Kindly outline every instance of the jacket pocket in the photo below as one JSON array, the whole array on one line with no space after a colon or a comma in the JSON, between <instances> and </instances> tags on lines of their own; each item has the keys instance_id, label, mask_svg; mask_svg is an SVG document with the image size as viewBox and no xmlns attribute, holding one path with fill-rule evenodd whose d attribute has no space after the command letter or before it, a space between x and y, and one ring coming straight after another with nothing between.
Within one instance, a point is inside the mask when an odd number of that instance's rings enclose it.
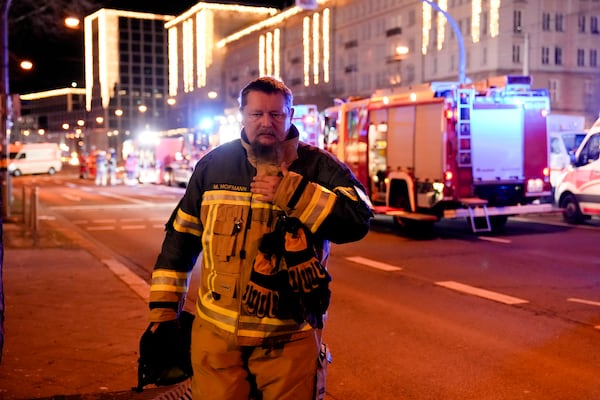
<instances>
[{"instance_id":1,"label":"jacket pocket","mask_svg":"<svg viewBox=\"0 0 600 400\"><path fill-rule=\"evenodd\" d=\"M235 260L242 245L243 237L243 232L246 227L244 219L244 212L245 208L238 206L224 205L220 205L217 210L217 215L214 222L213 229L213 235L210 246L214 257L215 266L217 271L230 272L236 272L240 262Z\"/></svg>"}]
</instances>

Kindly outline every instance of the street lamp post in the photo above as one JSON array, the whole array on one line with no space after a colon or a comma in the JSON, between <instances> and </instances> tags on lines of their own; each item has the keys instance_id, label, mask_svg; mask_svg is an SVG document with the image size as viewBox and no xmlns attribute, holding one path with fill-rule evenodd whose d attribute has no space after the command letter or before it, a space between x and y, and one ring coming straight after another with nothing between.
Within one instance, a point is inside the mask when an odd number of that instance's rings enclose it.
<instances>
[{"instance_id":1,"label":"street lamp post","mask_svg":"<svg viewBox=\"0 0 600 400\"><path fill-rule=\"evenodd\" d=\"M459 27L455 20L445 10L440 7L435 3L429 0L420 0L423 2L427 3L437 11L443 14L450 24L452 28L457 39L458 44L459 48L459 74L458 72L459 83L466 83L466 60L464 44L463 36Z\"/></svg>"}]
</instances>

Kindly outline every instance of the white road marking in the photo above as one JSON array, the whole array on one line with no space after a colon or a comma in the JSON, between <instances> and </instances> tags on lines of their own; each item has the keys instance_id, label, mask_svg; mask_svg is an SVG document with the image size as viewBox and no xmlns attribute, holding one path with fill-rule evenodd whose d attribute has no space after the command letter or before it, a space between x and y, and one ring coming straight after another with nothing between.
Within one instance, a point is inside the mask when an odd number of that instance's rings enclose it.
<instances>
[{"instance_id":1,"label":"white road marking","mask_svg":"<svg viewBox=\"0 0 600 400\"><path fill-rule=\"evenodd\" d=\"M600 302L576 298L568 298L567 301L572 302L590 305L597 306L599 306L600 308Z\"/></svg>"},{"instance_id":2,"label":"white road marking","mask_svg":"<svg viewBox=\"0 0 600 400\"><path fill-rule=\"evenodd\" d=\"M146 225L125 225L121 226L121 229L126 230L134 230L145 229L147 228Z\"/></svg>"},{"instance_id":3,"label":"white road marking","mask_svg":"<svg viewBox=\"0 0 600 400\"><path fill-rule=\"evenodd\" d=\"M123 218L125 219L121 219L120 221L125 222L136 222L143 221L143 219L141 218Z\"/></svg>"},{"instance_id":4,"label":"white road marking","mask_svg":"<svg viewBox=\"0 0 600 400\"><path fill-rule=\"evenodd\" d=\"M497 238L493 237L482 236L478 236L478 239L493 242L507 244L511 243L512 241L508 239Z\"/></svg>"},{"instance_id":5,"label":"white road marking","mask_svg":"<svg viewBox=\"0 0 600 400\"><path fill-rule=\"evenodd\" d=\"M385 271L399 271L403 268L366 258L358 256L354 257L346 257L347 260L356 263L368 266L377 269Z\"/></svg>"},{"instance_id":6,"label":"white road marking","mask_svg":"<svg viewBox=\"0 0 600 400\"><path fill-rule=\"evenodd\" d=\"M115 227L113 226L92 226L84 228L89 231L100 231L115 230Z\"/></svg>"},{"instance_id":7,"label":"white road marking","mask_svg":"<svg viewBox=\"0 0 600 400\"><path fill-rule=\"evenodd\" d=\"M155 224L151 226L154 228L162 229L166 226L163 224Z\"/></svg>"},{"instance_id":8,"label":"white road marking","mask_svg":"<svg viewBox=\"0 0 600 400\"><path fill-rule=\"evenodd\" d=\"M94 219L96 220L92 220L92 223L102 224L103 223L109 224L110 223L116 223L116 219Z\"/></svg>"},{"instance_id":9,"label":"white road marking","mask_svg":"<svg viewBox=\"0 0 600 400\"><path fill-rule=\"evenodd\" d=\"M452 281L438 281L440 282L435 282L435 284L449 289L473 295L502 303L511 305L528 303L528 301L523 299L518 298L487 290L463 284L458 282Z\"/></svg>"},{"instance_id":10,"label":"white road marking","mask_svg":"<svg viewBox=\"0 0 600 400\"><path fill-rule=\"evenodd\" d=\"M112 259L106 259L102 261L110 270L133 290L137 294L144 300L147 301L149 300L149 284L137 275L130 270L124 265L116 260Z\"/></svg>"}]
</instances>

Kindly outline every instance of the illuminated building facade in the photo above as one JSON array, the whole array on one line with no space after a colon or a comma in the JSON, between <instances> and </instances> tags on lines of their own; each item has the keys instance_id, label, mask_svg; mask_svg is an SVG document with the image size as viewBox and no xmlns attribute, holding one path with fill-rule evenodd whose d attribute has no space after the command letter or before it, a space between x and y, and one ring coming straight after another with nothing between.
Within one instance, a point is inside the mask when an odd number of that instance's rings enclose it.
<instances>
[{"instance_id":1,"label":"illuminated building facade","mask_svg":"<svg viewBox=\"0 0 600 400\"><path fill-rule=\"evenodd\" d=\"M139 132L147 130L159 131L168 127L167 103L168 73L167 34L164 25L172 16L107 9L102 9L85 18L85 66L87 123L91 131L88 137L88 144L100 149L117 148L126 140L135 138Z\"/></svg>"},{"instance_id":2,"label":"illuminated building facade","mask_svg":"<svg viewBox=\"0 0 600 400\"><path fill-rule=\"evenodd\" d=\"M436 0L436 4L453 19L463 39L465 51L464 60L459 59L457 34L446 17L424 1L404 0L319 0L316 9L306 10L293 6L240 29L224 37L213 36L213 55L218 55L223 61L207 65L206 75L214 90L226 96L220 103L226 108L235 107L239 90L246 82L261 75L273 75L281 78L293 89L296 103L313 103L322 108L333 104L333 99L370 95L378 90L435 81L458 81L461 61L465 68L467 78L476 81L493 76L509 74L531 74L535 86L549 88L553 112L586 114L589 123L597 117L599 100L600 9L596 2L575 0L559 1L455 0ZM180 57L176 60L170 59L170 71L178 70L177 90L170 92L179 98L184 83L183 78L197 72L182 70L187 67ZM197 108L205 103L205 93L197 97ZM185 50L190 54L198 50L194 48ZM400 55L399 49L407 50Z\"/></svg>"},{"instance_id":3,"label":"illuminated building facade","mask_svg":"<svg viewBox=\"0 0 600 400\"><path fill-rule=\"evenodd\" d=\"M169 95L172 113L178 128L183 127L192 131L205 130L207 134L212 128L203 122L211 120L215 115L223 114L226 106L224 93L223 80L231 68L238 67L224 62L225 52L217 44L224 38L247 26L254 24L278 13L277 9L272 8L243 6L231 4L205 3L201 2L165 24L168 34L169 82ZM258 74L258 65L252 66L252 54L250 50L250 59L244 59L244 51L241 55L240 64Z\"/></svg>"},{"instance_id":4,"label":"illuminated building facade","mask_svg":"<svg viewBox=\"0 0 600 400\"><path fill-rule=\"evenodd\" d=\"M85 133L82 127L86 117L85 104L85 90L78 88L66 88L20 95L18 100L13 100L14 107L13 124L11 135L11 142L33 143L38 142L52 142L60 144L65 151L83 151Z\"/></svg>"}]
</instances>

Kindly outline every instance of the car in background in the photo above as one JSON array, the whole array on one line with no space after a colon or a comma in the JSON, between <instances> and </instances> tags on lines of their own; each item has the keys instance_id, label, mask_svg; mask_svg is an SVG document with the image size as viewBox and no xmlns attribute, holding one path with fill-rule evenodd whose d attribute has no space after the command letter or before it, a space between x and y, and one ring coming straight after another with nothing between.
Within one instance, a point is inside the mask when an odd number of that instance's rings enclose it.
<instances>
[{"instance_id":1,"label":"car in background","mask_svg":"<svg viewBox=\"0 0 600 400\"><path fill-rule=\"evenodd\" d=\"M575 153L572 163L561 177L555 189L555 201L558 206L563 209L563 218L570 223L580 223L595 216L600 216L600 120L599 118L588 132Z\"/></svg>"},{"instance_id":2,"label":"car in background","mask_svg":"<svg viewBox=\"0 0 600 400\"><path fill-rule=\"evenodd\" d=\"M165 169L163 177L163 181L169 186L173 186L186 187L190 179L197 161L196 159L189 160L184 158L183 160L175 161L171 162Z\"/></svg>"}]
</instances>

